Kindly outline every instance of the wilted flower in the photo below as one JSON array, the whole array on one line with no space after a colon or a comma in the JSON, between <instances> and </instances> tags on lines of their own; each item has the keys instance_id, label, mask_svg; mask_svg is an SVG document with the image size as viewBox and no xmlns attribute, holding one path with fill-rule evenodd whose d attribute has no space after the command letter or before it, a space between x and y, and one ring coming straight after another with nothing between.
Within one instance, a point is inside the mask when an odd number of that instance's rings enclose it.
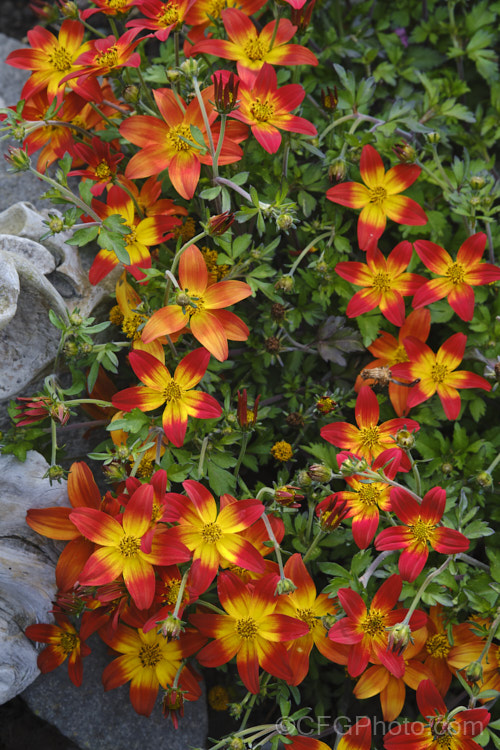
<instances>
[{"instance_id":1,"label":"wilted flower","mask_svg":"<svg viewBox=\"0 0 500 750\"><path fill-rule=\"evenodd\" d=\"M293 485L285 485L278 487L275 491L274 498L277 503L282 506L292 508L296 508L300 507L300 501L304 499L305 495L300 494L301 488Z\"/></svg>"},{"instance_id":2,"label":"wilted flower","mask_svg":"<svg viewBox=\"0 0 500 750\"><path fill-rule=\"evenodd\" d=\"M206 231L212 236L220 236L225 233L234 222L234 213L227 211L222 214L211 216L206 227Z\"/></svg>"},{"instance_id":3,"label":"wilted flower","mask_svg":"<svg viewBox=\"0 0 500 750\"><path fill-rule=\"evenodd\" d=\"M338 95L336 86L335 85L333 91L328 87L321 91L321 104L324 109L328 111L335 111L337 107L338 103Z\"/></svg>"},{"instance_id":4,"label":"wilted flower","mask_svg":"<svg viewBox=\"0 0 500 750\"><path fill-rule=\"evenodd\" d=\"M257 419L258 409L258 405L260 398L260 394L255 398L253 409L248 409L247 392L244 388L242 393L238 392L238 397L237 416L240 427L245 430L254 426Z\"/></svg>"},{"instance_id":5,"label":"wilted flower","mask_svg":"<svg viewBox=\"0 0 500 750\"><path fill-rule=\"evenodd\" d=\"M332 494L323 499L316 507L316 513L320 525L323 531L331 531L335 530L346 516L347 512L346 504L346 500L338 499Z\"/></svg>"}]
</instances>

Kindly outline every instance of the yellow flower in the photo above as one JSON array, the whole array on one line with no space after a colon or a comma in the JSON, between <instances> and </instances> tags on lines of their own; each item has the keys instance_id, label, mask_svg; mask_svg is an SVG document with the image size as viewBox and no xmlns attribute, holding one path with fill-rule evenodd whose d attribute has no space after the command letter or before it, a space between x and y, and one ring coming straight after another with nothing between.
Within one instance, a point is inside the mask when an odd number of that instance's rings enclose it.
<instances>
[{"instance_id":1,"label":"yellow flower","mask_svg":"<svg viewBox=\"0 0 500 750\"><path fill-rule=\"evenodd\" d=\"M291 459L293 455L293 451L292 447L288 442L284 441L277 441L272 447L270 452L275 459L282 462L285 462Z\"/></svg>"}]
</instances>

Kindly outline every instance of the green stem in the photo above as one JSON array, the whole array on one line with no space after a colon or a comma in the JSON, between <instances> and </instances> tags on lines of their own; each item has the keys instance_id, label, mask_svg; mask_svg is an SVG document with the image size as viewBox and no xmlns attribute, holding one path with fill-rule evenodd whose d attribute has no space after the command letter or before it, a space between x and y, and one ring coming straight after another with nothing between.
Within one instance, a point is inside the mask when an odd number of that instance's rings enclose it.
<instances>
[{"instance_id":1,"label":"green stem","mask_svg":"<svg viewBox=\"0 0 500 750\"><path fill-rule=\"evenodd\" d=\"M201 478L204 474L203 470L203 466L205 458L207 446L208 446L209 436L205 436L202 443L199 460L198 465L198 474Z\"/></svg>"},{"instance_id":2,"label":"green stem","mask_svg":"<svg viewBox=\"0 0 500 750\"><path fill-rule=\"evenodd\" d=\"M56 424L55 420L51 420L51 466L56 465L57 451L57 435Z\"/></svg>"},{"instance_id":3,"label":"green stem","mask_svg":"<svg viewBox=\"0 0 500 750\"><path fill-rule=\"evenodd\" d=\"M93 404L102 407L112 407L112 403L110 402L98 399L88 399L79 399L69 400L64 402L65 406L77 406L81 404Z\"/></svg>"},{"instance_id":4,"label":"green stem","mask_svg":"<svg viewBox=\"0 0 500 750\"><path fill-rule=\"evenodd\" d=\"M381 552L369 566L363 575L359 579L365 589L366 589L369 580L375 571L384 559L389 556L393 552L390 550Z\"/></svg>"},{"instance_id":5,"label":"green stem","mask_svg":"<svg viewBox=\"0 0 500 750\"><path fill-rule=\"evenodd\" d=\"M486 470L487 473L491 474L496 467L500 461L500 451L498 454L490 465Z\"/></svg>"},{"instance_id":6,"label":"green stem","mask_svg":"<svg viewBox=\"0 0 500 750\"><path fill-rule=\"evenodd\" d=\"M433 155L434 161L436 165L441 176L450 190L454 190L454 186L450 180L443 167L440 159L438 154L437 147L435 143L431 143L431 147Z\"/></svg>"},{"instance_id":7,"label":"green stem","mask_svg":"<svg viewBox=\"0 0 500 750\"><path fill-rule=\"evenodd\" d=\"M415 481L416 494L420 497L421 495L421 480L417 464L411 455L410 450L407 453L408 458L409 458L412 469L413 474Z\"/></svg>"},{"instance_id":8,"label":"green stem","mask_svg":"<svg viewBox=\"0 0 500 750\"><path fill-rule=\"evenodd\" d=\"M202 599L197 599L196 602L198 605L206 607L217 614L226 615L228 614L223 610L210 602L206 601Z\"/></svg>"},{"instance_id":9,"label":"green stem","mask_svg":"<svg viewBox=\"0 0 500 750\"><path fill-rule=\"evenodd\" d=\"M310 558L313 552L316 548L320 540L325 533L321 528L314 538L306 552L303 557L303 562L306 563Z\"/></svg>"},{"instance_id":10,"label":"green stem","mask_svg":"<svg viewBox=\"0 0 500 750\"><path fill-rule=\"evenodd\" d=\"M492 641L495 636L497 628L500 624L500 614L498 614L491 626L488 633L488 636L483 649L480 656L476 661L480 664L487 653L491 645Z\"/></svg>"},{"instance_id":11,"label":"green stem","mask_svg":"<svg viewBox=\"0 0 500 750\"><path fill-rule=\"evenodd\" d=\"M367 121L380 125L385 123L385 121L368 115L357 113L353 113L348 115L345 115L331 122L319 136L318 141L319 146L328 133L334 129L339 125L350 120L359 120L360 122Z\"/></svg>"},{"instance_id":12,"label":"green stem","mask_svg":"<svg viewBox=\"0 0 500 750\"><path fill-rule=\"evenodd\" d=\"M238 477L242 461L245 454L249 439L251 433L247 432L243 432L241 445L240 450L237 461L234 471L234 476L236 480Z\"/></svg>"},{"instance_id":13,"label":"green stem","mask_svg":"<svg viewBox=\"0 0 500 750\"><path fill-rule=\"evenodd\" d=\"M212 170L214 179L218 176L218 162L220 155L223 143L225 132L227 117L225 114L221 114L221 120L220 131L217 146L213 158Z\"/></svg>"},{"instance_id":14,"label":"green stem","mask_svg":"<svg viewBox=\"0 0 500 750\"><path fill-rule=\"evenodd\" d=\"M270 540L273 544L279 568L280 580L284 580L286 577L284 571L283 563L282 559L280 546L277 541L266 513L265 510L261 517L263 521L267 531Z\"/></svg>"},{"instance_id":15,"label":"green stem","mask_svg":"<svg viewBox=\"0 0 500 750\"><path fill-rule=\"evenodd\" d=\"M451 561L451 556L448 556L440 567L428 574L418 591L402 623L403 624L409 624L410 619L418 605L422 596L426 589L433 579L442 573L447 567Z\"/></svg>"},{"instance_id":16,"label":"green stem","mask_svg":"<svg viewBox=\"0 0 500 750\"><path fill-rule=\"evenodd\" d=\"M204 231L199 234L182 245L175 255L170 269L170 273L174 274L181 256L185 249L191 245L206 237L208 232ZM168 305L169 298L172 285L170 278L168 278L167 283L165 288L164 301L164 306Z\"/></svg>"},{"instance_id":17,"label":"green stem","mask_svg":"<svg viewBox=\"0 0 500 750\"><path fill-rule=\"evenodd\" d=\"M70 190L48 176L37 171L34 167L30 166L29 171L40 179L49 184L60 192L62 196L66 198L70 202L82 209L84 213L92 217L100 226L101 222L100 217L94 212L92 208L83 201Z\"/></svg>"},{"instance_id":18,"label":"green stem","mask_svg":"<svg viewBox=\"0 0 500 750\"><path fill-rule=\"evenodd\" d=\"M293 277L295 271L303 259L314 245L324 239L331 236L332 232L330 229L329 231L322 234L312 240L304 249L297 258L293 264L287 275Z\"/></svg>"},{"instance_id":19,"label":"green stem","mask_svg":"<svg viewBox=\"0 0 500 750\"><path fill-rule=\"evenodd\" d=\"M188 568L184 573L182 578L177 596L175 607L171 617L178 618L179 612L181 606L184 593L190 569Z\"/></svg>"},{"instance_id":20,"label":"green stem","mask_svg":"<svg viewBox=\"0 0 500 750\"><path fill-rule=\"evenodd\" d=\"M204 101L200 89L198 80L195 75L193 78L193 85L195 93L200 109L206 130L210 153L213 161L215 156L215 151L211 129ZM215 169L214 173L214 177L218 176Z\"/></svg>"},{"instance_id":21,"label":"green stem","mask_svg":"<svg viewBox=\"0 0 500 750\"><path fill-rule=\"evenodd\" d=\"M409 494L420 504L422 503L422 499L419 495L412 491L408 488L394 480L389 479L385 474L383 476L375 472L370 469L360 472L359 476L371 479L375 481L382 482L398 488L402 489Z\"/></svg>"}]
</instances>

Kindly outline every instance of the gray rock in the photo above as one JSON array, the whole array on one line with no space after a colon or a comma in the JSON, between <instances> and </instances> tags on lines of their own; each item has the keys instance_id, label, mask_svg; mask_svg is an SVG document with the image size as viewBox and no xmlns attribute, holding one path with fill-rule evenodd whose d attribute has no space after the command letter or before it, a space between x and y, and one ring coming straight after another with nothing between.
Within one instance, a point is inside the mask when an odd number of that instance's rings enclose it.
<instances>
[{"instance_id":1,"label":"gray rock","mask_svg":"<svg viewBox=\"0 0 500 750\"><path fill-rule=\"evenodd\" d=\"M38 621L51 622L53 616L49 614L56 591L54 568L59 552L59 545L31 530L25 522L26 511L30 508L38 508L69 505L65 483L51 486L43 476L49 467L44 458L36 452L30 451L24 464L12 456L0 455L0 472L2 479L0 496L0 705L26 688L40 674L36 664L37 654L34 644L24 636L24 630L28 625Z\"/></svg>"},{"instance_id":2,"label":"gray rock","mask_svg":"<svg viewBox=\"0 0 500 750\"><path fill-rule=\"evenodd\" d=\"M52 254L41 244L18 234L4 233L0 230L0 251L10 252L21 256L37 267L38 271L44 275L51 273L55 268L55 260Z\"/></svg>"},{"instance_id":3,"label":"gray rock","mask_svg":"<svg viewBox=\"0 0 500 750\"><path fill-rule=\"evenodd\" d=\"M101 680L102 671L112 658L107 652L107 648L96 635L88 640L92 653L82 661L84 673L82 687L76 688L69 679L66 664L50 673L40 677L25 690L22 697L34 713L58 728L60 732L77 744L83 750L143 750L149 746L163 750L187 750L191 748L204 748L208 725L204 694L196 703L185 703L184 717L180 719L179 729L175 730L169 718L163 718L159 699L150 717L137 716L130 703L127 685L105 692Z\"/></svg>"},{"instance_id":4,"label":"gray rock","mask_svg":"<svg viewBox=\"0 0 500 750\"><path fill-rule=\"evenodd\" d=\"M14 263L7 254L0 252L0 262L2 269L2 273L0 279L0 330L6 327L15 315L17 308L17 302L20 291L19 277L16 270Z\"/></svg>"}]
</instances>

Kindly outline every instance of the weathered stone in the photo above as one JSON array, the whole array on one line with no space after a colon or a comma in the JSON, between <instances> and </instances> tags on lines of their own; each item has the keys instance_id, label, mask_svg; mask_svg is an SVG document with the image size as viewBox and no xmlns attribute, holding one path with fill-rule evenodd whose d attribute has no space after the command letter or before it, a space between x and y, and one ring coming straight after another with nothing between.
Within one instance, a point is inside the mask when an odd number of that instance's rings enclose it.
<instances>
[{"instance_id":1,"label":"weathered stone","mask_svg":"<svg viewBox=\"0 0 500 750\"><path fill-rule=\"evenodd\" d=\"M2 272L0 278L0 331L11 321L15 314L17 309L17 302L20 291L20 287L19 278L13 261L4 253L0 252L0 263L2 268Z\"/></svg>"},{"instance_id":2,"label":"weathered stone","mask_svg":"<svg viewBox=\"0 0 500 750\"><path fill-rule=\"evenodd\" d=\"M45 275L49 274L54 271L56 264L53 255L40 243L27 238L10 234L0 234L0 250L6 252L10 252L25 258L26 260L35 265L39 272Z\"/></svg>"},{"instance_id":3,"label":"weathered stone","mask_svg":"<svg viewBox=\"0 0 500 750\"><path fill-rule=\"evenodd\" d=\"M42 477L49 467L44 458L32 450L23 464L13 456L0 455L0 473L2 477L0 494L0 705L26 688L40 674L36 664L37 654L34 644L26 638L23 631L30 624L37 622L52 622L51 604L56 592L54 568L58 555L58 545L33 531L26 525L25 518L27 510L32 507L38 508L69 505L65 483L52 485Z\"/></svg>"}]
</instances>

